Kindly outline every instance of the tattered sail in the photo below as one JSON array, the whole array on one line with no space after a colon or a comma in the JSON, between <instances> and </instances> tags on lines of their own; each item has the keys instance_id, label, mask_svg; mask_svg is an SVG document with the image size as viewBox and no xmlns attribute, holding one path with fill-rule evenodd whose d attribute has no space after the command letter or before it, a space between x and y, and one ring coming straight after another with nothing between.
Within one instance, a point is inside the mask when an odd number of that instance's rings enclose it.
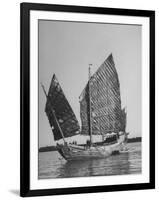
<instances>
[{"instance_id":1,"label":"tattered sail","mask_svg":"<svg viewBox=\"0 0 159 200\"><path fill-rule=\"evenodd\" d=\"M45 111L48 117L50 125L52 129L55 141L56 140L58 140L64 137L70 137L79 134L80 127L79 126L78 122L74 113L64 94L60 85L55 75L53 75L53 76L50 87L47 97L46 108L45 106Z\"/></svg>"},{"instance_id":2,"label":"tattered sail","mask_svg":"<svg viewBox=\"0 0 159 200\"><path fill-rule=\"evenodd\" d=\"M89 134L90 123L90 119L91 121L92 134L105 134L111 132L117 132L125 130L124 119L126 123L126 120L124 114L121 109L120 86L117 71L116 71L114 62L112 54L111 54L104 62L90 79L82 93L80 97L80 113L81 117L82 127L81 133L87 135ZM91 105L89 105L89 97L91 100ZM90 110L91 110L91 114L90 113L89 109ZM88 107L91 106L91 109ZM91 115L91 119L89 116Z\"/></svg>"}]
</instances>

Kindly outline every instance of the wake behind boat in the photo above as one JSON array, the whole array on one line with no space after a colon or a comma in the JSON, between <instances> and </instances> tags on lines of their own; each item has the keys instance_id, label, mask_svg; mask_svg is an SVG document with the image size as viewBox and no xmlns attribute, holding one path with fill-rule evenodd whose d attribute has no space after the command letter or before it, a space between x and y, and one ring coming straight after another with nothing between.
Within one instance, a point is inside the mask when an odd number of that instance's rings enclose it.
<instances>
[{"instance_id":1,"label":"wake behind boat","mask_svg":"<svg viewBox=\"0 0 159 200\"><path fill-rule=\"evenodd\" d=\"M47 94L43 85L42 86L47 99L45 109L54 137L54 140L57 141L63 138L63 144L57 144L57 148L59 153L68 161L77 160L82 160L96 158L104 158L109 156L113 154L119 153L124 149L126 144L127 134L125 131L126 125L126 114L125 107L123 110L121 107L120 86L117 72L115 66L112 54L111 54L91 77L89 66L89 80L81 94L79 98L80 104L80 112L81 120L82 124L81 129L74 113L69 103L66 98L62 89L54 73L48 93ZM86 144L78 145L80 144L68 144L66 138L81 134L79 135L89 136L90 140L87 140ZM95 135L101 136L101 141L97 142L93 137Z\"/></svg>"}]
</instances>

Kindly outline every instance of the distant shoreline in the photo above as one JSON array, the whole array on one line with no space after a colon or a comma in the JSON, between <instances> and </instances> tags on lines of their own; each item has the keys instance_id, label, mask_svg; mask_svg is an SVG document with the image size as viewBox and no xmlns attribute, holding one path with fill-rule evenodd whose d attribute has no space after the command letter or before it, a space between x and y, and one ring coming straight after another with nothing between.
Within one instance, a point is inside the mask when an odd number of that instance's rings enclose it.
<instances>
[{"instance_id":1,"label":"distant shoreline","mask_svg":"<svg viewBox=\"0 0 159 200\"><path fill-rule=\"evenodd\" d=\"M39 148L39 152L46 152L53 151L57 151L57 150L56 146L47 146L45 147L41 147ZM133 138L128 138L127 144L128 143L141 142L142 140L142 138L140 137L137 137Z\"/></svg>"},{"instance_id":2,"label":"distant shoreline","mask_svg":"<svg viewBox=\"0 0 159 200\"><path fill-rule=\"evenodd\" d=\"M137 137L133 138L128 138L128 139L127 143L140 142L142 141L142 138L140 137Z\"/></svg>"}]
</instances>

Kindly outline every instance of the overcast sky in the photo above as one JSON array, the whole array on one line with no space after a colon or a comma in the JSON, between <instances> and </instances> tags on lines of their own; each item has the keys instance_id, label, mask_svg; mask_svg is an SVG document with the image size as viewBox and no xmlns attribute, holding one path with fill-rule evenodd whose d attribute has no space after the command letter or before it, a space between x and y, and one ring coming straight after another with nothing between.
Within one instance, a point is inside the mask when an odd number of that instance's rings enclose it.
<instances>
[{"instance_id":1,"label":"overcast sky","mask_svg":"<svg viewBox=\"0 0 159 200\"><path fill-rule=\"evenodd\" d=\"M113 55L116 68L119 77L122 107L127 107L127 132L131 132L129 137L141 136L141 67L141 26L133 25L85 23L48 21L40 20L39 22L39 146L54 145L54 141L49 123L45 111L44 113L46 98L41 87L40 82L42 82L48 92L53 73L55 73L65 94L65 95L74 111L77 118L80 124L79 94L80 95L88 79L88 67L89 63L93 64L92 69L92 73L94 73L111 52Z\"/></svg>"}]
</instances>

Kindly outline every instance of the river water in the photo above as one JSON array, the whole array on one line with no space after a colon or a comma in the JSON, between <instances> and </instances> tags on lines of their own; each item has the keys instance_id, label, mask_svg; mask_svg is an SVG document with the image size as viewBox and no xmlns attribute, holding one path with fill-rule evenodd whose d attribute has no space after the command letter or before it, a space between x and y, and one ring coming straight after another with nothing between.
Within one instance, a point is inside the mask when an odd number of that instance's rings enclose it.
<instances>
[{"instance_id":1,"label":"river water","mask_svg":"<svg viewBox=\"0 0 159 200\"><path fill-rule=\"evenodd\" d=\"M128 152L117 155L113 155L107 158L103 159L92 160L82 161L76 161L68 162L63 159L57 151L45 152L43 152L39 153L39 168L38 177L39 179L60 178L78 177L95 176L105 176L116 175L133 174L137 174L141 173L141 145L140 141L135 143L128 143L127 146L129 150Z\"/></svg>"}]
</instances>

